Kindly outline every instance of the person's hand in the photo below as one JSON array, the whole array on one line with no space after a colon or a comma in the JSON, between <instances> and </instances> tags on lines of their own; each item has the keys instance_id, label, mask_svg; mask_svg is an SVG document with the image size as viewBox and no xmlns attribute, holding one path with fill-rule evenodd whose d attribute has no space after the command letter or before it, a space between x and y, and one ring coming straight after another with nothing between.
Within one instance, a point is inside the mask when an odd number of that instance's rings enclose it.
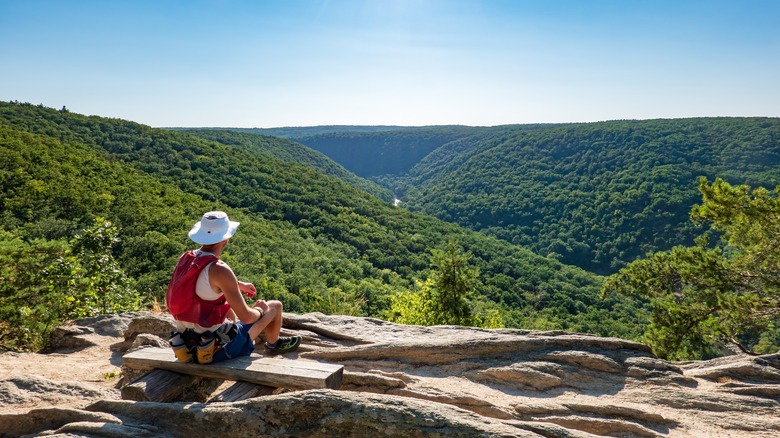
<instances>
[{"instance_id":1,"label":"person's hand","mask_svg":"<svg viewBox=\"0 0 780 438\"><path fill-rule=\"evenodd\" d=\"M238 284L239 284L239 288L248 298L252 298L256 296L257 294L255 286L251 283L243 282L239 281Z\"/></svg>"}]
</instances>

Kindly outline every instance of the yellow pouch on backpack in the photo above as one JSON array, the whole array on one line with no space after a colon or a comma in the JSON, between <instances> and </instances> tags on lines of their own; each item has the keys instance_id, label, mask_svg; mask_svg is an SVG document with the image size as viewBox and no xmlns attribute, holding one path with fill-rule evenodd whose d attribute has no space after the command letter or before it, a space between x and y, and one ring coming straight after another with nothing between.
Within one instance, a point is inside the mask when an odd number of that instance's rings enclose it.
<instances>
[{"instance_id":1,"label":"yellow pouch on backpack","mask_svg":"<svg viewBox=\"0 0 780 438\"><path fill-rule=\"evenodd\" d=\"M173 347L174 354L179 362L184 363L188 363L192 362L193 358L192 354L189 350L186 345L182 345L177 347Z\"/></svg>"},{"instance_id":2,"label":"yellow pouch on backpack","mask_svg":"<svg viewBox=\"0 0 780 438\"><path fill-rule=\"evenodd\" d=\"M204 340L197 348L197 355L198 363L203 364L208 364L212 362L214 354L217 350L217 344L214 338L209 339L211 340Z\"/></svg>"},{"instance_id":3,"label":"yellow pouch on backpack","mask_svg":"<svg viewBox=\"0 0 780 438\"><path fill-rule=\"evenodd\" d=\"M169 341L169 345L170 344L178 361L182 363L189 363L193 361L193 356L185 342L178 332L174 332L173 335Z\"/></svg>"}]
</instances>

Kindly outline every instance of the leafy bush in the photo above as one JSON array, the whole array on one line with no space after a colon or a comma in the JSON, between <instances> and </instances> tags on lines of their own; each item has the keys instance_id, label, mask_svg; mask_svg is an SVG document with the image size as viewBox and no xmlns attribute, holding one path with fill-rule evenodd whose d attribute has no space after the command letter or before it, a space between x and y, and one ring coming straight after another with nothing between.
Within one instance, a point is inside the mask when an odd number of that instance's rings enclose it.
<instances>
[{"instance_id":1,"label":"leafy bush","mask_svg":"<svg viewBox=\"0 0 780 438\"><path fill-rule=\"evenodd\" d=\"M38 351L47 345L50 332L60 324L68 320L103 314L140 309L143 301L111 254L112 247L116 242L117 229L108 222L99 220L70 242L37 240L26 242L5 231L0 231L0 287L0 322L0 348L13 350Z\"/></svg>"}]
</instances>

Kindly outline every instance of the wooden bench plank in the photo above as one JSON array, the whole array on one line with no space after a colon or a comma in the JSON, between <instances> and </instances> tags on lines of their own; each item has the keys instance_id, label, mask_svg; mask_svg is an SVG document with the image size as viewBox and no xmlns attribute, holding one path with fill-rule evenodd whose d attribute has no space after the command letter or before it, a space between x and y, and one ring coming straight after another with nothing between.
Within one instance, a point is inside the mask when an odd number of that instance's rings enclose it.
<instances>
[{"instance_id":1,"label":"wooden bench plank","mask_svg":"<svg viewBox=\"0 0 780 438\"><path fill-rule=\"evenodd\" d=\"M123 365L135 369L141 370L162 369L195 376L247 382L268 386L292 389L339 389L343 375L343 366L300 359L288 359L281 357L266 357L253 354L247 357L241 357L222 362L207 365L179 363L170 348L145 348L123 355Z\"/></svg>"}]
</instances>

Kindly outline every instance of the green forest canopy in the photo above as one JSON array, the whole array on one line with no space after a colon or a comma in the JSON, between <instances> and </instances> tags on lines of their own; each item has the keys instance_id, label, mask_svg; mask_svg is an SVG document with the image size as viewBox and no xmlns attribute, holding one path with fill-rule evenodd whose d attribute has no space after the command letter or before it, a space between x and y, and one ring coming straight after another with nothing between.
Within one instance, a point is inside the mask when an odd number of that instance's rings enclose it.
<instances>
[{"instance_id":1,"label":"green forest canopy","mask_svg":"<svg viewBox=\"0 0 780 438\"><path fill-rule=\"evenodd\" d=\"M314 168L329 176L337 178L374 195L379 198L389 202L393 201L393 193L388 189L365 179L358 177L325 155L299 143L274 137L226 130L188 129L179 129L178 131L205 139L219 142L226 145L238 147L248 150L260 156L266 156L282 160L306 165Z\"/></svg>"},{"instance_id":2,"label":"green forest canopy","mask_svg":"<svg viewBox=\"0 0 780 438\"><path fill-rule=\"evenodd\" d=\"M391 188L407 207L524 246L535 252L601 274L610 274L648 252L666 250L681 244L692 244L699 230L687 219L691 207L699 201L698 177L721 178L733 184L768 187L780 184L780 118L695 118L668 120L621 121L560 125L513 125L484 128L460 127L454 131L425 129L390 132L327 134L296 139L325 153L355 173L369 175L380 173L372 170L384 162L389 151L411 151L392 155L390 160L404 160L391 175L373 176L374 180ZM349 150L358 150L365 158L343 157Z\"/></svg>"},{"instance_id":3,"label":"green forest canopy","mask_svg":"<svg viewBox=\"0 0 780 438\"><path fill-rule=\"evenodd\" d=\"M40 325L31 329L43 333L58 321L45 319L51 291L95 296L92 259L98 258L117 265L110 277L118 282L114 292L132 294L117 304L132 305L135 293L146 303L161 299L177 255L190 246L185 233L204 211L221 209L243 224L224 257L241 277L256 284L263 297L284 299L288 311L352 312L364 316L384 316L394 294L416 289L431 273L431 253L453 239L471 254L471 261L478 272L476 298L499 308L505 325L512 327L563 329L637 339L645 328L646 312L637 302L619 297L602 300L597 296L603 279L584 271L534 254L527 249L420 214L401 209L311 167L259 153L251 148L226 145L167 130L156 129L123 120L85 116L28 104L2 102L0 106L0 180L2 257L7 261L20 254L25 259L3 265L2 277L9 279L0 288L2 321L27 321L22 313L40 315ZM62 265L64 260L74 276L46 276L46 271ZM82 278L86 284L78 287L68 283ZM28 304L19 306L23 290ZM79 310L99 312L98 308Z\"/></svg>"}]
</instances>

